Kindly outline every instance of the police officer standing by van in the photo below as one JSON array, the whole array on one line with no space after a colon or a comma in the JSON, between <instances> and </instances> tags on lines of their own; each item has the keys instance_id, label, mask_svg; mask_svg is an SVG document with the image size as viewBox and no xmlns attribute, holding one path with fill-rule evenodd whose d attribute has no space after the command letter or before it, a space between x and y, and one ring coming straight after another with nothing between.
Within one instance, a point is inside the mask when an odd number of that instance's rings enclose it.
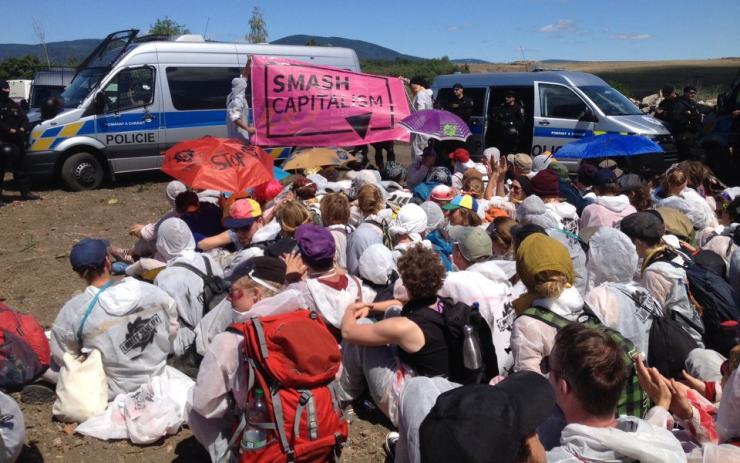
<instances>
[{"instance_id":1,"label":"police officer standing by van","mask_svg":"<svg viewBox=\"0 0 740 463\"><path fill-rule=\"evenodd\" d=\"M511 90L506 92L505 96L505 100L496 110L492 116L494 124L494 130L496 138L501 154L507 155L518 151L519 139L519 133L525 124L524 109L517 101L515 92Z\"/></svg>"},{"instance_id":2,"label":"police officer standing by van","mask_svg":"<svg viewBox=\"0 0 740 463\"><path fill-rule=\"evenodd\" d=\"M15 182L23 200L35 200L41 198L30 191L30 182L24 170L23 164L27 137L26 127L28 122L25 112L9 96L10 90L8 82L0 79L0 206L4 205L2 198L2 192L4 185L4 177L7 170L12 171Z\"/></svg>"},{"instance_id":3,"label":"police officer standing by van","mask_svg":"<svg viewBox=\"0 0 740 463\"><path fill-rule=\"evenodd\" d=\"M463 85L459 83L455 83L452 88L452 96L446 99L439 99L435 103L435 108L445 110L454 114L464 121L466 125L470 126L470 119L473 113L474 103L473 99L465 95ZM462 147L466 148L470 153L476 152L464 142L453 140L446 140L438 142L435 147L438 154L438 165L451 168L451 163L447 155L458 148Z\"/></svg>"},{"instance_id":4,"label":"police officer standing by van","mask_svg":"<svg viewBox=\"0 0 740 463\"><path fill-rule=\"evenodd\" d=\"M683 90L683 97L678 99L672 109L672 116L670 117L671 129L675 139L680 160L704 160L704 152L699 142L699 138L703 129L702 120L702 110L695 100L697 92L695 87L691 86L686 86Z\"/></svg>"}]
</instances>

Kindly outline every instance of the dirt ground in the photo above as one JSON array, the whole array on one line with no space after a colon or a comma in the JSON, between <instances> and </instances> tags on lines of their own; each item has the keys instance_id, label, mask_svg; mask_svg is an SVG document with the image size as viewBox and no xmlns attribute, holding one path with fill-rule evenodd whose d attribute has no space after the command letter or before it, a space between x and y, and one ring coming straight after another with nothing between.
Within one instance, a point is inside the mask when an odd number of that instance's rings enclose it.
<instances>
[{"instance_id":1,"label":"dirt ground","mask_svg":"<svg viewBox=\"0 0 740 463\"><path fill-rule=\"evenodd\" d=\"M57 186L39 187L43 200L30 202L14 201L0 210L0 299L4 298L10 306L35 316L46 329L50 328L58 311L67 300L84 289L85 285L70 268L68 253L75 241L85 236L101 237L121 246L132 243L127 231L131 223L155 221L167 208L163 191L168 180L164 175L153 173L121 176L116 183L95 191L72 193L62 190ZM187 429L149 446L134 446L124 441L106 442L73 434L73 426L65 426L52 420L51 405L25 405L16 394L26 421L26 445L19 462L120 462L137 460L155 463L177 461L183 462L208 461L208 456ZM350 427L350 439L343 455L343 461L363 463L384 461L382 443L388 429L371 418L365 419L355 417ZM6 202L17 198L17 192L9 191L2 197Z\"/></svg>"}]
</instances>

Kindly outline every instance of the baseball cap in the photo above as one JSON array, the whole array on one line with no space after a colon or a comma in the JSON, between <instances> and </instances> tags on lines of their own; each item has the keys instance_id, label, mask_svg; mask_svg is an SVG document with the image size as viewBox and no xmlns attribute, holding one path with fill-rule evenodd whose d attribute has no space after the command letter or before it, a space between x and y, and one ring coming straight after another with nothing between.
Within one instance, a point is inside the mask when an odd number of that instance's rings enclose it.
<instances>
[{"instance_id":1,"label":"baseball cap","mask_svg":"<svg viewBox=\"0 0 740 463\"><path fill-rule=\"evenodd\" d=\"M460 83L456 83L451 87L454 89L462 89L464 88L462 84Z\"/></svg>"},{"instance_id":2,"label":"baseball cap","mask_svg":"<svg viewBox=\"0 0 740 463\"><path fill-rule=\"evenodd\" d=\"M439 184L433 188L430 195L430 199L433 201L451 201L454 197L454 193L452 188L448 186L443 184Z\"/></svg>"},{"instance_id":3,"label":"baseball cap","mask_svg":"<svg viewBox=\"0 0 740 463\"><path fill-rule=\"evenodd\" d=\"M532 165L532 171L538 172L547 169L553 161L552 154L549 152L545 152L545 153L538 155L533 158Z\"/></svg>"},{"instance_id":4,"label":"baseball cap","mask_svg":"<svg viewBox=\"0 0 740 463\"><path fill-rule=\"evenodd\" d=\"M560 180L568 182L570 179L568 169L565 165L561 163L555 162L548 165L548 169L553 171L557 173L560 179Z\"/></svg>"},{"instance_id":5,"label":"baseball cap","mask_svg":"<svg viewBox=\"0 0 740 463\"><path fill-rule=\"evenodd\" d=\"M606 168L602 168L597 171L593 181L593 186L601 186L609 184L617 183L617 177L613 170Z\"/></svg>"},{"instance_id":6,"label":"baseball cap","mask_svg":"<svg viewBox=\"0 0 740 463\"><path fill-rule=\"evenodd\" d=\"M496 385L481 384L458 387L440 395L434 406L421 424L419 432L421 460L426 463L448 462L471 463L498 461L514 461L523 440L534 433L539 425L551 414L555 404L554 392L547 379L538 373L523 371L511 375Z\"/></svg>"},{"instance_id":7,"label":"baseball cap","mask_svg":"<svg viewBox=\"0 0 740 463\"><path fill-rule=\"evenodd\" d=\"M254 221L262 215L261 207L255 200L247 198L238 200L233 203L229 210L229 216L222 221L225 228L242 228L250 226Z\"/></svg>"},{"instance_id":8,"label":"baseball cap","mask_svg":"<svg viewBox=\"0 0 740 463\"><path fill-rule=\"evenodd\" d=\"M658 242L665 233L665 226L662 218L659 212L651 211L644 211L631 214L622 219L619 226L620 230L632 239L640 239L649 242Z\"/></svg>"},{"instance_id":9,"label":"baseball cap","mask_svg":"<svg viewBox=\"0 0 740 463\"><path fill-rule=\"evenodd\" d=\"M483 157L487 159L490 164L492 162L495 163L499 162L500 156L501 154L499 149L495 147L488 147L490 148L486 148L483 152Z\"/></svg>"},{"instance_id":10,"label":"baseball cap","mask_svg":"<svg viewBox=\"0 0 740 463\"><path fill-rule=\"evenodd\" d=\"M326 268L332 265L335 254L336 245L333 236L326 228L310 223L301 225L296 230L295 235L295 239L302 258L309 267L320 269Z\"/></svg>"},{"instance_id":11,"label":"baseball cap","mask_svg":"<svg viewBox=\"0 0 740 463\"><path fill-rule=\"evenodd\" d=\"M595 178L598 168L592 164L588 163L581 163L578 170L577 175L578 181L582 184L588 186L593 186Z\"/></svg>"},{"instance_id":12,"label":"baseball cap","mask_svg":"<svg viewBox=\"0 0 740 463\"><path fill-rule=\"evenodd\" d=\"M528 154L524 153L518 153L516 154L511 154L507 156L507 160L512 164L523 171L524 173L528 173L532 170L533 164L532 158Z\"/></svg>"},{"instance_id":13,"label":"baseball cap","mask_svg":"<svg viewBox=\"0 0 740 463\"><path fill-rule=\"evenodd\" d=\"M693 92L691 91L696 92L696 87L690 85L684 87L683 90L684 93Z\"/></svg>"},{"instance_id":14,"label":"baseball cap","mask_svg":"<svg viewBox=\"0 0 740 463\"><path fill-rule=\"evenodd\" d=\"M102 266L108 253L109 241L105 240L86 237L79 241L73 246L69 257L72 268L76 270L88 266Z\"/></svg>"},{"instance_id":15,"label":"baseball cap","mask_svg":"<svg viewBox=\"0 0 740 463\"><path fill-rule=\"evenodd\" d=\"M449 230L450 239L453 244L457 244L460 251L467 261L472 262L476 262L492 256L492 242L490 237L486 231L479 227L453 226Z\"/></svg>"},{"instance_id":16,"label":"baseball cap","mask_svg":"<svg viewBox=\"0 0 740 463\"><path fill-rule=\"evenodd\" d=\"M477 212L478 210L478 203L472 196L468 195L458 195L453 198L451 202L442 207L443 210L454 210L460 208L465 208Z\"/></svg>"},{"instance_id":17,"label":"baseball cap","mask_svg":"<svg viewBox=\"0 0 740 463\"><path fill-rule=\"evenodd\" d=\"M243 277L248 276L255 281L271 289L276 289L276 285L282 285L285 281L287 267L284 261L278 258L267 256L258 256L243 262L236 266L228 278L229 283L233 283Z\"/></svg>"},{"instance_id":18,"label":"baseball cap","mask_svg":"<svg viewBox=\"0 0 740 463\"><path fill-rule=\"evenodd\" d=\"M618 179L625 173L618 167L618 163L612 159L606 159L599 162L598 167L600 168L604 168L612 170L617 178Z\"/></svg>"}]
</instances>

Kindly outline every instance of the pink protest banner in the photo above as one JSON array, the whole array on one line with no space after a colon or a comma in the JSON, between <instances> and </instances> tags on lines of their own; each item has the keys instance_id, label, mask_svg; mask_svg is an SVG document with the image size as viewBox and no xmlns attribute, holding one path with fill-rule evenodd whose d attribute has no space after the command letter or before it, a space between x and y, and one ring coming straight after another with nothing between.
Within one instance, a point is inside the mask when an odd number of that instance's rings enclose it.
<instances>
[{"instance_id":1,"label":"pink protest banner","mask_svg":"<svg viewBox=\"0 0 740 463\"><path fill-rule=\"evenodd\" d=\"M261 146L353 146L389 140L409 140L408 131L396 124L411 113L403 83L400 79L352 72L330 67L316 66L289 59L260 56L253 56L251 72L252 101L256 134L252 142Z\"/></svg>"}]
</instances>

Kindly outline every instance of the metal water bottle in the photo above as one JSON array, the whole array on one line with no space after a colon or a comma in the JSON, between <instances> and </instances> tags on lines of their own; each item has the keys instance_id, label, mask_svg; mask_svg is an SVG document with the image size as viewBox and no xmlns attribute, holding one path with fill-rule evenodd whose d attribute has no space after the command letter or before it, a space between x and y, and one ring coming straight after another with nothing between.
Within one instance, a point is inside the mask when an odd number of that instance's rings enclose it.
<instances>
[{"instance_id":1,"label":"metal water bottle","mask_svg":"<svg viewBox=\"0 0 740 463\"><path fill-rule=\"evenodd\" d=\"M482 368L482 358L479 343L474 335L472 326L468 325L463 325L463 332L464 336L463 343L463 363L465 368L469 370L478 370Z\"/></svg>"}]
</instances>

